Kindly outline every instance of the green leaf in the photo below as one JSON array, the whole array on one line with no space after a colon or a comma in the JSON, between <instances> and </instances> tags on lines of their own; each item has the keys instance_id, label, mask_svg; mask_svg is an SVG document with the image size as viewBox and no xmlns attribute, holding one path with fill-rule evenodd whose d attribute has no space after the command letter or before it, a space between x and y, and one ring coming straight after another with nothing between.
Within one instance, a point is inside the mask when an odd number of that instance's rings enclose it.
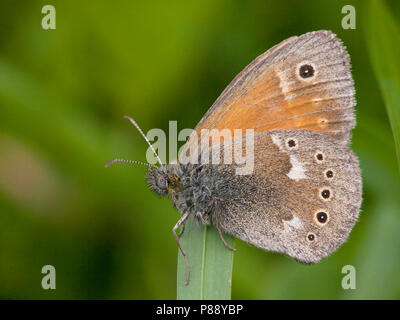
<instances>
[{"instance_id":1,"label":"green leaf","mask_svg":"<svg viewBox=\"0 0 400 320\"><path fill-rule=\"evenodd\" d=\"M400 167L400 31L399 27L383 1L377 0L370 0L369 6L369 10L367 18L367 43L371 61L377 79L384 99L394 138L399 167Z\"/></svg>"},{"instance_id":2,"label":"green leaf","mask_svg":"<svg viewBox=\"0 0 400 320\"><path fill-rule=\"evenodd\" d=\"M216 228L209 226L203 226L198 224L192 216L187 221L184 233L181 238L180 241L187 254L189 262L189 283L186 287L184 283L185 277L185 264L182 254L178 251L177 293L177 298L181 300L193 299L198 300L210 299L214 300L231 298L231 292L233 261L233 252L224 245L220 238ZM233 247L233 237L224 233L224 240Z\"/></svg>"}]
</instances>

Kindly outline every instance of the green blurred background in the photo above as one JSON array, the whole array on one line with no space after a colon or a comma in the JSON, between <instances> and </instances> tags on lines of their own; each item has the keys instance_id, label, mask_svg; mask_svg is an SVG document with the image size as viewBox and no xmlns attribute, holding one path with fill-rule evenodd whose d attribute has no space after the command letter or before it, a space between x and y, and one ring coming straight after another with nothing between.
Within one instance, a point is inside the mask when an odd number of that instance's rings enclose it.
<instances>
[{"instance_id":1,"label":"green blurred background","mask_svg":"<svg viewBox=\"0 0 400 320\"><path fill-rule=\"evenodd\" d=\"M357 126L353 132L353 148L360 158L364 184L364 198L361 216L346 244L332 256L317 265L304 266L280 254L265 252L237 240L233 276L232 299L367 299L400 298L400 182L393 140L382 97L369 60L365 33L367 8L364 1L172 1L30 1L0 0L0 298L77 299L176 299L177 247L170 231L179 216L167 199L161 200L149 191L144 181L145 167L117 165L105 170L103 164L115 156L145 161L146 144L134 127L121 117L126 114L134 117L146 132L153 127L168 130L168 120L178 120L178 130L194 126L234 76L258 55L288 37L319 29L331 29L343 40L351 56L357 95ZM44 4L53 4L57 11L57 29L45 31L41 27L41 9ZM341 28L342 6L353 4L357 11L356 30L345 30ZM42 267L49 264L57 269L57 290L41 289ZM355 266L357 273L357 290L343 290L341 268L348 264ZM400 1L385 1L398 23L400 18Z\"/></svg>"}]
</instances>

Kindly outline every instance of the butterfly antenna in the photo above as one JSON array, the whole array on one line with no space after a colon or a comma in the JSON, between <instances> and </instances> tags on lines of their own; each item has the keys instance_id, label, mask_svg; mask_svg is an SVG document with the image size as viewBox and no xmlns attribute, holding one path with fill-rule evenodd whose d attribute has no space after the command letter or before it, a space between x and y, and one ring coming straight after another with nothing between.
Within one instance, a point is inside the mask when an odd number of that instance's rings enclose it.
<instances>
[{"instance_id":1,"label":"butterfly antenna","mask_svg":"<svg viewBox=\"0 0 400 320\"><path fill-rule=\"evenodd\" d=\"M161 166L162 164L161 160L160 158L153 147L148 139L139 126L132 118L128 116L124 116L124 118L130 121L137 129L141 134L148 144L156 157Z\"/></svg>"},{"instance_id":2,"label":"butterfly antenna","mask_svg":"<svg viewBox=\"0 0 400 320\"><path fill-rule=\"evenodd\" d=\"M140 161L129 160L116 158L117 159L113 159L107 162L104 166L106 168L112 164L116 162L121 162L133 164L137 164L146 166L151 167L157 168L157 166L152 164L145 163Z\"/></svg>"}]
</instances>

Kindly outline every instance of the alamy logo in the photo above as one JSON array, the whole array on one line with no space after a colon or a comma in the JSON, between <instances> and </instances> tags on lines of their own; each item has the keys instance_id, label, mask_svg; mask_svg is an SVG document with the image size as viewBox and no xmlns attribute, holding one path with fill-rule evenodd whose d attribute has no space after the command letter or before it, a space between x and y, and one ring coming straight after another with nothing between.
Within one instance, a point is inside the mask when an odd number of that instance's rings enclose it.
<instances>
[{"instance_id":1,"label":"alamy logo","mask_svg":"<svg viewBox=\"0 0 400 320\"><path fill-rule=\"evenodd\" d=\"M45 15L42 19L41 24L43 29L46 30L52 30L56 29L56 11L54 6L52 5L46 5L42 7L42 14L46 14Z\"/></svg>"},{"instance_id":2,"label":"alamy logo","mask_svg":"<svg viewBox=\"0 0 400 320\"><path fill-rule=\"evenodd\" d=\"M354 266L350 265L344 265L342 269L341 273L346 275L342 278L341 286L342 284L342 288L346 290L351 289L356 289L356 270Z\"/></svg>"},{"instance_id":3,"label":"alamy logo","mask_svg":"<svg viewBox=\"0 0 400 320\"><path fill-rule=\"evenodd\" d=\"M41 284L43 289L47 290L52 289L56 289L56 270L54 266L50 265L46 265L42 267L41 273L46 275L42 278Z\"/></svg>"}]
</instances>

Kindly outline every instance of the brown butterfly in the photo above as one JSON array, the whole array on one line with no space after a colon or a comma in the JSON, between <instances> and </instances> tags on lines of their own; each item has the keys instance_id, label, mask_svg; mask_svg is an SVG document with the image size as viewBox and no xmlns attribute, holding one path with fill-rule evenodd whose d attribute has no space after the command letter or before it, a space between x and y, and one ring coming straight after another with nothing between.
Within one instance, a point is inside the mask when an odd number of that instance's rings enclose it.
<instances>
[{"instance_id":1,"label":"brown butterfly","mask_svg":"<svg viewBox=\"0 0 400 320\"><path fill-rule=\"evenodd\" d=\"M341 41L331 31L317 31L290 38L275 46L257 58L240 73L223 92L196 127L177 163L150 167L146 176L149 186L159 195L168 195L182 216L173 229L173 233L186 262L186 284L189 272L186 254L179 242L179 236L175 231L192 215L202 224L213 224L218 230L222 241L232 249L224 240L223 231L260 248L284 253L302 263L315 263L328 256L344 243L358 218L361 202L362 185L358 160L349 147L350 132L355 125L354 112L354 86L351 74L349 57ZM254 171L250 174L238 175L236 170L241 165L233 163L223 163L222 153L219 164L203 163L200 158L216 149L229 145L241 150L247 137L245 129L254 129ZM226 129L242 129L243 135L226 141L213 136ZM216 129L207 141L210 145L198 141L204 129ZM189 151L198 151L198 161L194 163L183 161ZM115 159L109 163L125 160Z\"/></svg>"}]
</instances>

